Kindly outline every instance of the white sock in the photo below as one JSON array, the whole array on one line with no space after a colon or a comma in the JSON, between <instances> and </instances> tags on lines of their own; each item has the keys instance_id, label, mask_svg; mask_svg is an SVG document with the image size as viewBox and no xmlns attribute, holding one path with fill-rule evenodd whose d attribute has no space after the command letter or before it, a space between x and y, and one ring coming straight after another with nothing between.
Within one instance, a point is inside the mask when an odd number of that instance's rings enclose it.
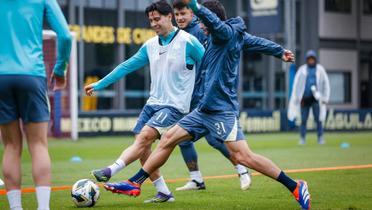
<instances>
[{"instance_id":1,"label":"white sock","mask_svg":"<svg viewBox=\"0 0 372 210\"><path fill-rule=\"evenodd\" d=\"M169 195L171 193L169 189L166 184L164 179L162 175L161 177L154 181L153 180L153 185L154 185L158 193L159 192L164 193L164 194Z\"/></svg>"},{"instance_id":2,"label":"white sock","mask_svg":"<svg viewBox=\"0 0 372 210\"><path fill-rule=\"evenodd\" d=\"M200 183L204 182L203 181L202 175L200 171L190 171L190 176L191 180L194 180Z\"/></svg>"},{"instance_id":3,"label":"white sock","mask_svg":"<svg viewBox=\"0 0 372 210\"><path fill-rule=\"evenodd\" d=\"M111 176L113 176L123 169L124 167L125 169L126 164L125 166L124 160L123 162L120 158L118 159L111 165L107 167L111 169Z\"/></svg>"},{"instance_id":4,"label":"white sock","mask_svg":"<svg viewBox=\"0 0 372 210\"><path fill-rule=\"evenodd\" d=\"M242 174L248 172L247 168L242 165L238 164L235 166L235 168L238 174Z\"/></svg>"},{"instance_id":5,"label":"white sock","mask_svg":"<svg viewBox=\"0 0 372 210\"><path fill-rule=\"evenodd\" d=\"M21 190L17 189L18 190L11 190L7 192L7 197L9 202L9 206L11 210L22 210L21 195Z\"/></svg>"},{"instance_id":6,"label":"white sock","mask_svg":"<svg viewBox=\"0 0 372 210\"><path fill-rule=\"evenodd\" d=\"M38 186L34 189L36 189L36 194L38 205L38 210L48 210L50 209L49 206L51 190L51 187L49 186Z\"/></svg>"}]
</instances>

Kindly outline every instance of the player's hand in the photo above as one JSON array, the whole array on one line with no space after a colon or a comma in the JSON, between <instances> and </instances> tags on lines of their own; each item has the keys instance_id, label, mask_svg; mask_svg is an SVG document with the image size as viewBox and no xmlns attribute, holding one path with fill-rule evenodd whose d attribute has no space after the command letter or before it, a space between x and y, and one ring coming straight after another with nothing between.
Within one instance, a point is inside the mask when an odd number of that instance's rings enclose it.
<instances>
[{"instance_id":1,"label":"player's hand","mask_svg":"<svg viewBox=\"0 0 372 210\"><path fill-rule=\"evenodd\" d=\"M53 73L52 72L50 79L50 84L52 84L53 90L54 91L64 89L66 86L66 77L64 76L60 76L56 75Z\"/></svg>"},{"instance_id":2,"label":"player's hand","mask_svg":"<svg viewBox=\"0 0 372 210\"><path fill-rule=\"evenodd\" d=\"M289 50L284 50L284 52L282 56L282 60L286 62L293 62L295 61L295 57L293 53Z\"/></svg>"},{"instance_id":3,"label":"player's hand","mask_svg":"<svg viewBox=\"0 0 372 210\"><path fill-rule=\"evenodd\" d=\"M84 88L86 95L91 96L95 95L94 94L94 89L93 85L95 83L93 83L91 84L90 84L84 87Z\"/></svg>"}]
</instances>

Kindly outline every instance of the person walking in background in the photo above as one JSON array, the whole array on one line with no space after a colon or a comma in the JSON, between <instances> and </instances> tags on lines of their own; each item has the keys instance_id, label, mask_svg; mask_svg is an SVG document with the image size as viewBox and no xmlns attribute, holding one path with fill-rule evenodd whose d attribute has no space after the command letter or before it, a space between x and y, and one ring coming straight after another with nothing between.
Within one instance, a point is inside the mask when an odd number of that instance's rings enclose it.
<instances>
[{"instance_id":1,"label":"person walking in background","mask_svg":"<svg viewBox=\"0 0 372 210\"><path fill-rule=\"evenodd\" d=\"M54 82L54 90L62 89L66 86L65 73L71 50L71 37L66 20L56 0L35 1L31 0L1 0L0 5L0 53L0 126L4 147L2 167L10 210L22 210L21 195L21 169L22 137L20 119L23 124L30 154L32 159L32 174L36 189L36 195L38 203L38 210L49 210L51 176L51 162L48 150L47 130L50 114L47 90L46 73L43 58L42 34L44 17L57 35L58 56L51 77Z\"/></svg>"},{"instance_id":2,"label":"person walking in background","mask_svg":"<svg viewBox=\"0 0 372 210\"><path fill-rule=\"evenodd\" d=\"M309 50L306 55L306 63L300 67L295 76L292 94L291 95L288 111L288 119L293 120L301 114L300 139L299 144L303 146L306 142L306 126L310 109L311 107L313 114L317 127L318 144L324 144L325 142L323 132L323 123L326 117L326 104L328 103L330 95L330 86L327 74L323 66L318 63L316 53L314 50Z\"/></svg>"}]
</instances>

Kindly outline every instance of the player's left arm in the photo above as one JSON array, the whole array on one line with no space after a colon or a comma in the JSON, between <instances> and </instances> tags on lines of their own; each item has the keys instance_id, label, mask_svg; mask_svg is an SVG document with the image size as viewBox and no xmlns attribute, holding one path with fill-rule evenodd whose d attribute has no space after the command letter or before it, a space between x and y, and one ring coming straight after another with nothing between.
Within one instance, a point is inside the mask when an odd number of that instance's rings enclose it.
<instances>
[{"instance_id":1,"label":"player's left arm","mask_svg":"<svg viewBox=\"0 0 372 210\"><path fill-rule=\"evenodd\" d=\"M197 63L200 63L204 54L205 50L205 49L203 46L196 37L192 36L190 36L190 40L187 43L186 48L187 60L186 58L187 65L193 65Z\"/></svg>"},{"instance_id":2,"label":"player's left arm","mask_svg":"<svg viewBox=\"0 0 372 210\"><path fill-rule=\"evenodd\" d=\"M62 89L65 85L65 73L70 56L72 40L70 32L65 18L56 0L47 0L45 4L45 15L48 22L53 31L55 31L57 35L57 57L56 61L51 78L56 80L56 83L54 89Z\"/></svg>"},{"instance_id":3,"label":"player's left arm","mask_svg":"<svg viewBox=\"0 0 372 210\"><path fill-rule=\"evenodd\" d=\"M244 37L244 42L243 49L249 52L264 53L262 54L271 55L281 59L286 62L294 62L294 54L290 51L285 49L280 45L267 39L259 37L257 37L247 33L245 33L243 39Z\"/></svg>"}]
</instances>

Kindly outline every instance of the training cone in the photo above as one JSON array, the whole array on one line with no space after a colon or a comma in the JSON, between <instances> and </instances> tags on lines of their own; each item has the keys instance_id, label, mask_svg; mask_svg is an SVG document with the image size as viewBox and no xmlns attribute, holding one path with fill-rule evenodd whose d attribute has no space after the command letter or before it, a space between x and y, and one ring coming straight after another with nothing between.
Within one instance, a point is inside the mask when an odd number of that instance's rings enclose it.
<instances>
[{"instance_id":1,"label":"training cone","mask_svg":"<svg viewBox=\"0 0 372 210\"><path fill-rule=\"evenodd\" d=\"M73 156L72 158L71 156L70 162L74 163L78 163L82 162L82 158L78 156Z\"/></svg>"},{"instance_id":2,"label":"training cone","mask_svg":"<svg viewBox=\"0 0 372 210\"><path fill-rule=\"evenodd\" d=\"M340 146L342 149L346 149L350 147L350 144L346 142L344 142L340 144Z\"/></svg>"}]
</instances>

